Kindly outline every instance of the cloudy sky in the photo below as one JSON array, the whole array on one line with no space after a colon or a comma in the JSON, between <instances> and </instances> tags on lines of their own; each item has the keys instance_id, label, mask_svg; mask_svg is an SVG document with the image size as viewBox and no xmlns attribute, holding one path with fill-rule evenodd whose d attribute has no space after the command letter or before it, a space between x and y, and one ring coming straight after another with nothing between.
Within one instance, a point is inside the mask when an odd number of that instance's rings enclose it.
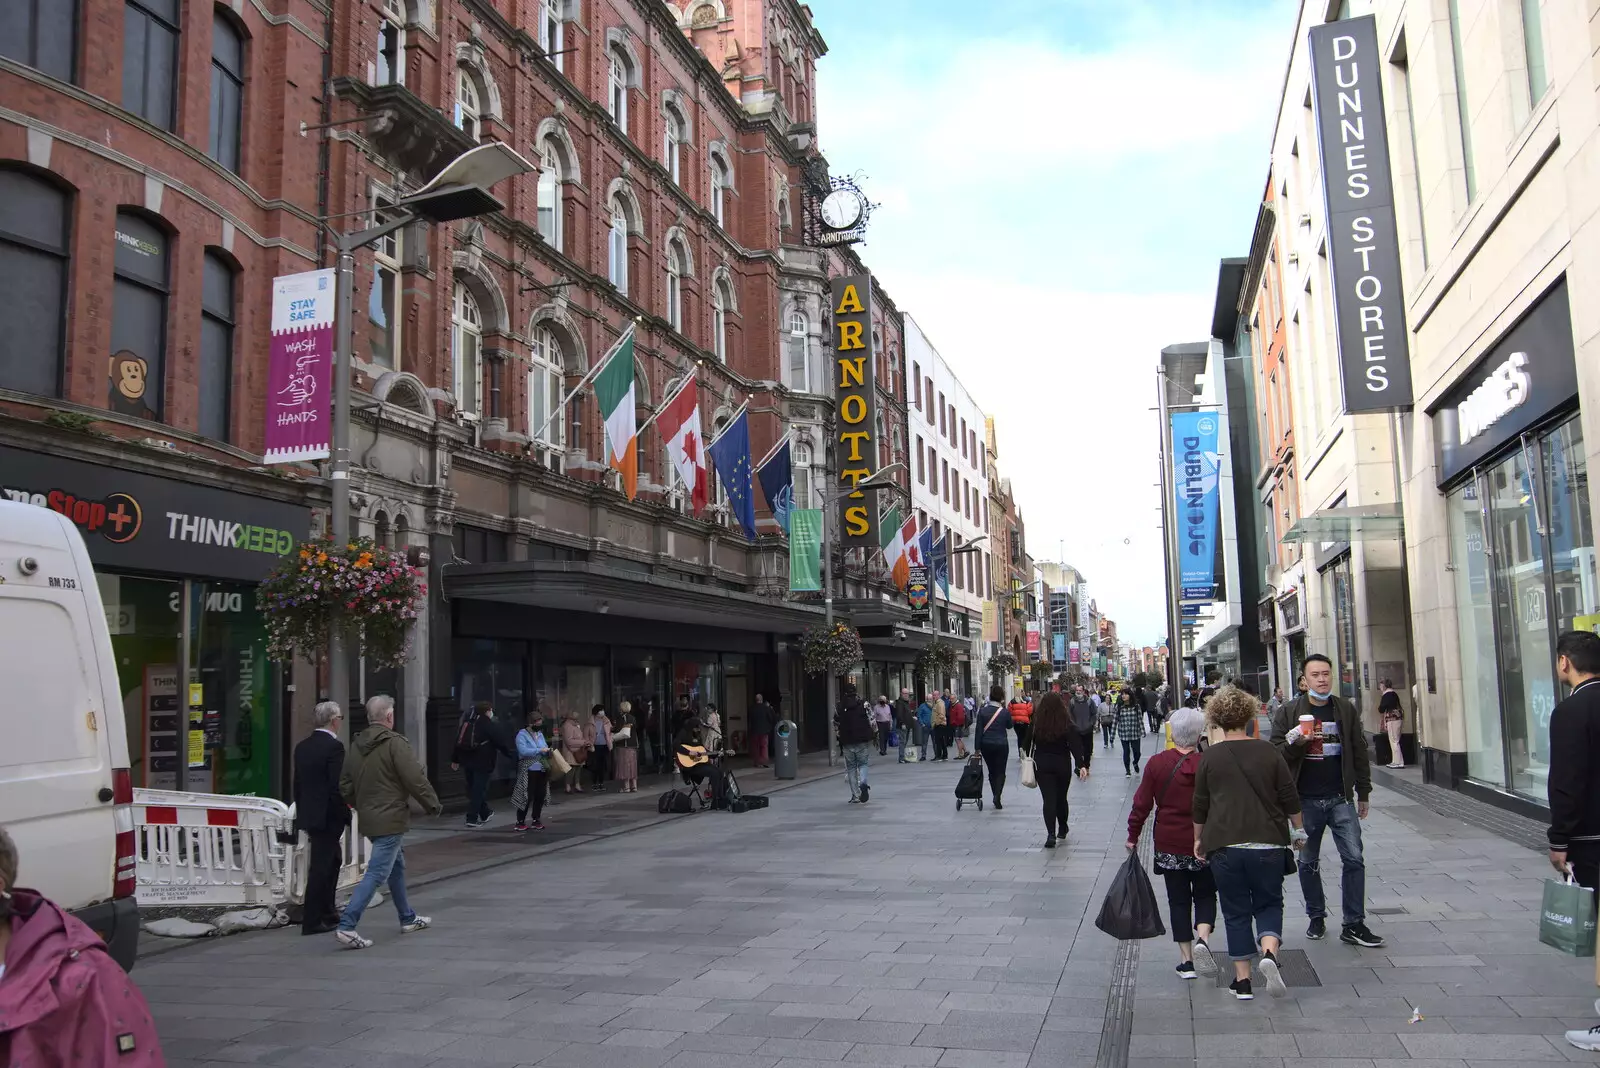
<instances>
[{"instance_id":1,"label":"cloudy sky","mask_svg":"<svg viewBox=\"0 0 1600 1068\"><path fill-rule=\"evenodd\" d=\"M1206 339L1220 258L1247 254L1266 169L1277 96L1298 6L1292 0L807 0L830 50L819 66L819 140L836 173L858 173L878 209L861 252L901 310L915 318L976 399L997 421L1001 468L1020 497L1031 554L1079 566L1102 610L1117 620L1122 638L1151 645L1164 633L1154 370L1162 345Z\"/></svg>"}]
</instances>

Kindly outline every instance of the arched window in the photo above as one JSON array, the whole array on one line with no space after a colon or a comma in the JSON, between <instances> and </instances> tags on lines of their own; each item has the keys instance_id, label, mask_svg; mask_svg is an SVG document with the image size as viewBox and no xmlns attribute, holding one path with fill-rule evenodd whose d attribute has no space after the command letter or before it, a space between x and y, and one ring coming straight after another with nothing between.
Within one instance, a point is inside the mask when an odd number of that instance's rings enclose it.
<instances>
[{"instance_id":1,"label":"arched window","mask_svg":"<svg viewBox=\"0 0 1600 1068\"><path fill-rule=\"evenodd\" d=\"M381 510L375 514L373 526L374 530L373 537L374 542L378 547L388 548L392 547L390 522L387 513Z\"/></svg>"},{"instance_id":2,"label":"arched window","mask_svg":"<svg viewBox=\"0 0 1600 1068\"><path fill-rule=\"evenodd\" d=\"M726 275L717 278L713 288L713 348L717 359L722 362L727 362L729 354L727 339L727 313L734 308L734 297Z\"/></svg>"},{"instance_id":3,"label":"arched window","mask_svg":"<svg viewBox=\"0 0 1600 1068\"><path fill-rule=\"evenodd\" d=\"M199 385L199 433L222 442L231 440L231 395L234 359L235 273L232 264L220 254L208 251L204 256L202 282Z\"/></svg>"},{"instance_id":4,"label":"arched window","mask_svg":"<svg viewBox=\"0 0 1600 1068\"><path fill-rule=\"evenodd\" d=\"M550 327L540 326L533 332L529 381L529 437L546 447L542 457L547 466L559 471L565 446L565 414L560 407L565 383L563 350Z\"/></svg>"},{"instance_id":5,"label":"arched window","mask_svg":"<svg viewBox=\"0 0 1600 1068\"><path fill-rule=\"evenodd\" d=\"M404 85L405 15L403 0L383 0L384 17L379 20L375 65L375 85Z\"/></svg>"},{"instance_id":6,"label":"arched window","mask_svg":"<svg viewBox=\"0 0 1600 1068\"><path fill-rule=\"evenodd\" d=\"M612 45L608 50L608 111L614 122L626 133L628 126L628 89L631 78L631 64L624 50L619 45Z\"/></svg>"},{"instance_id":7,"label":"arched window","mask_svg":"<svg viewBox=\"0 0 1600 1068\"><path fill-rule=\"evenodd\" d=\"M802 311L795 309L789 316L785 343L788 351L787 368L787 384L792 390L811 391L809 328L808 319Z\"/></svg>"},{"instance_id":8,"label":"arched window","mask_svg":"<svg viewBox=\"0 0 1600 1068\"><path fill-rule=\"evenodd\" d=\"M482 132L481 124L480 99L477 87L473 78L466 67L458 68L458 84L456 110L456 125L473 141L480 141Z\"/></svg>"},{"instance_id":9,"label":"arched window","mask_svg":"<svg viewBox=\"0 0 1600 1068\"><path fill-rule=\"evenodd\" d=\"M731 184L731 172L725 159L720 153L713 153L711 157L711 174L710 181L711 211L718 225L725 225L726 203L726 193Z\"/></svg>"},{"instance_id":10,"label":"arched window","mask_svg":"<svg viewBox=\"0 0 1600 1068\"><path fill-rule=\"evenodd\" d=\"M793 471L794 497L793 508L808 508L812 507L811 476L812 453L809 445L797 444L793 451Z\"/></svg>"},{"instance_id":11,"label":"arched window","mask_svg":"<svg viewBox=\"0 0 1600 1068\"><path fill-rule=\"evenodd\" d=\"M611 283L624 296L628 290L628 219L620 203L615 199L611 205L610 226L608 237L608 276Z\"/></svg>"},{"instance_id":12,"label":"arched window","mask_svg":"<svg viewBox=\"0 0 1600 1068\"><path fill-rule=\"evenodd\" d=\"M684 144L687 140L687 125L681 113L675 104L669 103L664 106L664 116L665 140L663 161L674 184L681 183L681 164Z\"/></svg>"},{"instance_id":13,"label":"arched window","mask_svg":"<svg viewBox=\"0 0 1600 1068\"><path fill-rule=\"evenodd\" d=\"M214 13L213 28L210 100L209 156L228 170L238 173L240 165L242 98L244 75L244 40L232 20L220 11Z\"/></svg>"},{"instance_id":14,"label":"arched window","mask_svg":"<svg viewBox=\"0 0 1600 1068\"><path fill-rule=\"evenodd\" d=\"M7 295L6 326L0 333L0 387L54 397L61 393L70 254L69 232L71 209L69 194L23 170L0 169L0 287Z\"/></svg>"},{"instance_id":15,"label":"arched window","mask_svg":"<svg viewBox=\"0 0 1600 1068\"><path fill-rule=\"evenodd\" d=\"M682 278L686 271L687 260L679 240L673 239L668 242L667 257L667 317L673 329L682 332L683 324Z\"/></svg>"},{"instance_id":16,"label":"arched window","mask_svg":"<svg viewBox=\"0 0 1600 1068\"><path fill-rule=\"evenodd\" d=\"M122 106L161 129L172 130L174 123L178 73L181 16L179 0L125 0L123 26Z\"/></svg>"},{"instance_id":17,"label":"arched window","mask_svg":"<svg viewBox=\"0 0 1600 1068\"><path fill-rule=\"evenodd\" d=\"M558 71L563 70L564 50L564 22L561 9L564 0L539 0L539 45Z\"/></svg>"},{"instance_id":18,"label":"arched window","mask_svg":"<svg viewBox=\"0 0 1600 1068\"><path fill-rule=\"evenodd\" d=\"M538 181L537 200L537 212L539 233L555 251L562 251L562 214L561 210L562 184L565 177L554 137L547 137L541 149L541 168Z\"/></svg>"},{"instance_id":19,"label":"arched window","mask_svg":"<svg viewBox=\"0 0 1600 1068\"><path fill-rule=\"evenodd\" d=\"M453 388L458 412L473 416L481 415L482 339L482 317L477 301L467 286L458 280L454 287L452 314L452 340Z\"/></svg>"},{"instance_id":20,"label":"arched window","mask_svg":"<svg viewBox=\"0 0 1600 1068\"><path fill-rule=\"evenodd\" d=\"M115 225L114 278L109 395L110 410L144 419L162 419L165 377L164 364L169 286L169 244L167 236L149 221L131 212L118 212Z\"/></svg>"}]
</instances>

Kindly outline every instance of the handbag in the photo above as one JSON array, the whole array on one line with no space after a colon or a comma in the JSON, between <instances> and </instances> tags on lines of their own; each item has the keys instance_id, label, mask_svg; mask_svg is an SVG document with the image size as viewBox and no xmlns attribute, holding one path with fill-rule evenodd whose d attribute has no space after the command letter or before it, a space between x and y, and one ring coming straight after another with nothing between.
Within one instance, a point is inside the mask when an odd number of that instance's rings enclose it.
<instances>
[{"instance_id":1,"label":"handbag","mask_svg":"<svg viewBox=\"0 0 1600 1068\"><path fill-rule=\"evenodd\" d=\"M557 749L550 749L545 755L545 761L552 777L558 779L564 777L572 771L572 765L563 753Z\"/></svg>"},{"instance_id":2,"label":"handbag","mask_svg":"<svg viewBox=\"0 0 1600 1068\"><path fill-rule=\"evenodd\" d=\"M1033 789L1037 788L1037 779L1036 762L1033 754L1036 748L1036 744L1030 747L1029 752L1020 757L1020 781L1023 787Z\"/></svg>"},{"instance_id":3,"label":"handbag","mask_svg":"<svg viewBox=\"0 0 1600 1068\"><path fill-rule=\"evenodd\" d=\"M1244 777L1263 804L1269 810L1274 807L1260 790L1254 780L1249 778L1231 750L1224 750L1230 753L1231 760ZM1283 872L1284 876L1296 874L1298 870L1298 865L1292 847L1283 847Z\"/></svg>"}]
</instances>

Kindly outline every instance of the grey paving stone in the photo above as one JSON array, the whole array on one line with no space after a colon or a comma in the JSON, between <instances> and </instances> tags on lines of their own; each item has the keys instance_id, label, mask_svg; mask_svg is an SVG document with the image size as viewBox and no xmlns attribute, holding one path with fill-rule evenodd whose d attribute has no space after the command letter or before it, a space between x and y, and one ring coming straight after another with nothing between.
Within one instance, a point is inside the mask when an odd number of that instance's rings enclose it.
<instances>
[{"instance_id":1,"label":"grey paving stone","mask_svg":"<svg viewBox=\"0 0 1600 1068\"><path fill-rule=\"evenodd\" d=\"M1562 1051L1545 1037L1533 1035L1438 1034L1426 1035L1400 1035L1399 1039L1409 1054L1416 1057L1472 1059L1476 1061L1519 1062L1563 1059ZM1556 1036L1564 1047L1565 1042Z\"/></svg>"}]
</instances>

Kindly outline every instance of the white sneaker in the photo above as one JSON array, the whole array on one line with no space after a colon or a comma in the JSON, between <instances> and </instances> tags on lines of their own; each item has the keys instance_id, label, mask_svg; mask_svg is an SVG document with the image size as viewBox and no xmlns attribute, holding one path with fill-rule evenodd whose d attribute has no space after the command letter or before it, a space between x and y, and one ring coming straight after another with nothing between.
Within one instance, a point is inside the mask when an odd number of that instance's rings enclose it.
<instances>
[{"instance_id":1,"label":"white sneaker","mask_svg":"<svg viewBox=\"0 0 1600 1068\"><path fill-rule=\"evenodd\" d=\"M335 932L336 939L343 949L363 949L372 947L373 942L361 936L355 930L347 931L342 929Z\"/></svg>"},{"instance_id":2,"label":"white sneaker","mask_svg":"<svg viewBox=\"0 0 1600 1068\"><path fill-rule=\"evenodd\" d=\"M1391 763L1385 766L1390 769L1402 769L1406 766L1401 763Z\"/></svg>"},{"instance_id":3,"label":"white sneaker","mask_svg":"<svg viewBox=\"0 0 1600 1068\"><path fill-rule=\"evenodd\" d=\"M1593 1052L1600 1051L1600 1025L1586 1029L1566 1031L1565 1037L1569 1044L1579 1049Z\"/></svg>"},{"instance_id":4,"label":"white sneaker","mask_svg":"<svg viewBox=\"0 0 1600 1068\"><path fill-rule=\"evenodd\" d=\"M431 926L431 918L420 914L414 916L413 920L408 923L403 923L400 930L404 933L412 933L426 929Z\"/></svg>"},{"instance_id":5,"label":"white sneaker","mask_svg":"<svg viewBox=\"0 0 1600 1068\"><path fill-rule=\"evenodd\" d=\"M1193 960L1197 974L1203 977L1212 978L1218 974L1218 967L1214 956L1206 942L1196 939L1193 944Z\"/></svg>"},{"instance_id":6,"label":"white sneaker","mask_svg":"<svg viewBox=\"0 0 1600 1068\"><path fill-rule=\"evenodd\" d=\"M1283 980L1278 964L1274 956L1270 954L1264 954L1258 963L1258 967L1265 980L1268 994L1274 997L1283 997L1286 993L1286 985Z\"/></svg>"}]
</instances>

